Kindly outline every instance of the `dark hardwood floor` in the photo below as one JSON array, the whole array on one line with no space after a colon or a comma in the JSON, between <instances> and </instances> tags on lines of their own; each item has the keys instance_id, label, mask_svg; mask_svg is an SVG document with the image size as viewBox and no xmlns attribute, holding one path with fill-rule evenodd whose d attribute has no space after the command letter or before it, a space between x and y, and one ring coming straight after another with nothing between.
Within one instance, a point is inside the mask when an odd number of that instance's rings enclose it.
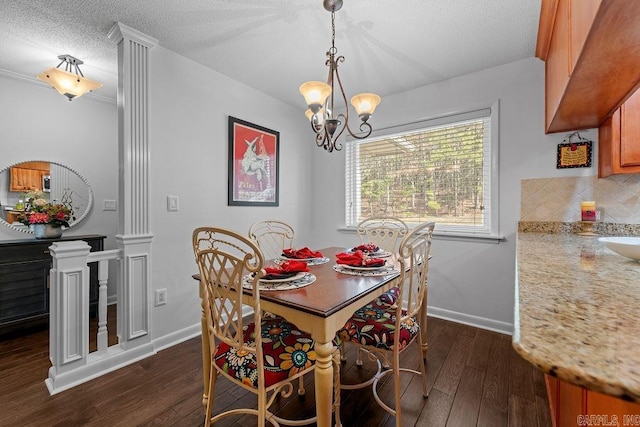
<instances>
[{"instance_id":1,"label":"dark hardwood floor","mask_svg":"<svg viewBox=\"0 0 640 427\"><path fill-rule=\"evenodd\" d=\"M47 330L0 342L0 426L203 426L204 418L201 404L202 386L200 337L162 351L154 356L56 395L49 396L44 381L50 364L48 358L48 334ZM434 318L429 318L428 384L430 391L429 399L423 399L419 383L412 375L403 375L403 418L405 426L526 426L551 427L542 373L520 358L511 347L511 337ZM342 421L344 426L394 426L394 420L374 402L370 388L342 392ZM221 378L218 383L214 410L256 404L253 395ZM313 375L307 375L307 394L276 402L279 415L305 417L314 412ZM343 381L354 381L371 373L372 365L367 363L361 368L354 366L354 350L349 345L348 360L342 367ZM218 426L256 426L255 417L225 418ZM385 380L379 393L390 401L393 391L391 381ZM404 355L403 364L417 368L418 363L410 349Z\"/></svg>"}]
</instances>

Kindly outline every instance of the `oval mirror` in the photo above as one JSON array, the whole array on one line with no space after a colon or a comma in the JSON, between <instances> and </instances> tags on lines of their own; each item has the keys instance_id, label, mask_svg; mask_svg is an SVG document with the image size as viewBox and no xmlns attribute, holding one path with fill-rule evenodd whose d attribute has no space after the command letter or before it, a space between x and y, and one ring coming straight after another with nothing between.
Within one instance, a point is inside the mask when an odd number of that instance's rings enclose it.
<instances>
[{"instance_id":1,"label":"oval mirror","mask_svg":"<svg viewBox=\"0 0 640 427\"><path fill-rule=\"evenodd\" d=\"M12 165L0 171L0 222L12 229L27 233L31 233L28 227L18 221L24 199L28 193L40 192L44 193L44 198L53 201L60 201L64 200L71 203L74 218L68 224L72 227L80 222L88 215L93 203L93 193L91 187L86 179L76 171L64 165L55 162L43 161L27 161Z\"/></svg>"}]
</instances>

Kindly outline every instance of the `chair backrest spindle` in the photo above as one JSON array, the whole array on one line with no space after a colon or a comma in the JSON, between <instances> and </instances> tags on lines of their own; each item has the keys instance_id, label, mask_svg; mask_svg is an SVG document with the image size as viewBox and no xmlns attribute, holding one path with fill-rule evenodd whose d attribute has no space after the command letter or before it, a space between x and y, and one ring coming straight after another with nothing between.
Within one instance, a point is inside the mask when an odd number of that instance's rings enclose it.
<instances>
[{"instance_id":1,"label":"chair backrest spindle","mask_svg":"<svg viewBox=\"0 0 640 427\"><path fill-rule=\"evenodd\" d=\"M373 217L364 220L359 223L356 229L362 244L373 243L385 251L395 253L397 248L398 240L403 238L408 232L408 227L405 222L397 218L391 217Z\"/></svg>"},{"instance_id":2,"label":"chair backrest spindle","mask_svg":"<svg viewBox=\"0 0 640 427\"><path fill-rule=\"evenodd\" d=\"M273 259L281 255L284 248L293 248L293 242L295 235L293 227L286 223L276 220L264 220L253 223L249 230L249 236L258 246L264 255L265 259Z\"/></svg>"},{"instance_id":3,"label":"chair backrest spindle","mask_svg":"<svg viewBox=\"0 0 640 427\"><path fill-rule=\"evenodd\" d=\"M400 294L404 297L405 301L404 308L399 303L396 319L396 327L399 331L399 326L403 319L419 316L422 305L427 303L427 281L430 250L435 222L428 222L421 224L409 232L403 239L400 244L398 252L401 267L401 277L399 282Z\"/></svg>"},{"instance_id":4,"label":"chair backrest spindle","mask_svg":"<svg viewBox=\"0 0 640 427\"><path fill-rule=\"evenodd\" d=\"M221 341L237 349L254 352L259 345L260 337L249 346L243 341L243 328L242 307L247 304L253 307L255 322L260 325L260 312L258 280L262 277L263 255L255 243L243 236L221 228L201 227L193 231L193 245L200 274L208 326L210 342ZM242 300L244 276L252 276L251 283L254 293L248 302Z\"/></svg>"}]
</instances>

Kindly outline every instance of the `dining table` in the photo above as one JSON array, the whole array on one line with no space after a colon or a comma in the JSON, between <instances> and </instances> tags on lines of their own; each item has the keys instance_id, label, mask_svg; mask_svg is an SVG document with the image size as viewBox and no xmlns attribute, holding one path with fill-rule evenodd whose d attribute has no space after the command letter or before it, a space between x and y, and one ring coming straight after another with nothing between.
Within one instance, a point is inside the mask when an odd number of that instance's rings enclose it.
<instances>
[{"instance_id":1,"label":"dining table","mask_svg":"<svg viewBox=\"0 0 640 427\"><path fill-rule=\"evenodd\" d=\"M308 286L284 290L260 290L260 306L261 310L282 316L302 330L309 333L315 341L316 365L314 372L317 419L317 427L330 427L332 420L334 372L333 364L334 360L339 360L334 342L336 332L341 329L355 311L398 284L400 276L399 263L394 254L387 258L387 266L393 266L382 273L372 274L368 272L346 274L336 267L336 254L350 250L343 247L326 247L318 250L329 260L320 264L310 263L309 268L316 280ZM202 329L203 378L205 392L208 388L210 355L208 338L203 306ZM426 328L422 328L423 352L426 356ZM274 265L274 260L267 260L265 266ZM424 321L426 317L426 305L421 316ZM203 401L205 405L208 397L204 394ZM199 296L202 298L202 282ZM199 279L198 274L192 277ZM250 294L245 296L250 299Z\"/></svg>"}]
</instances>

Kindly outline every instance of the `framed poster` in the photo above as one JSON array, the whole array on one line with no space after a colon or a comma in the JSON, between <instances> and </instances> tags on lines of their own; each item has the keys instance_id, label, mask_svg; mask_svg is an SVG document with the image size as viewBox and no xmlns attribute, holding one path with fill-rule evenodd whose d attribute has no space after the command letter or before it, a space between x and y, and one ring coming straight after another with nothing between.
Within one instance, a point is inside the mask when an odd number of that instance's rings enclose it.
<instances>
[{"instance_id":1,"label":"framed poster","mask_svg":"<svg viewBox=\"0 0 640 427\"><path fill-rule=\"evenodd\" d=\"M228 128L229 148L228 194L228 206L279 206L279 132L229 116Z\"/></svg>"}]
</instances>

